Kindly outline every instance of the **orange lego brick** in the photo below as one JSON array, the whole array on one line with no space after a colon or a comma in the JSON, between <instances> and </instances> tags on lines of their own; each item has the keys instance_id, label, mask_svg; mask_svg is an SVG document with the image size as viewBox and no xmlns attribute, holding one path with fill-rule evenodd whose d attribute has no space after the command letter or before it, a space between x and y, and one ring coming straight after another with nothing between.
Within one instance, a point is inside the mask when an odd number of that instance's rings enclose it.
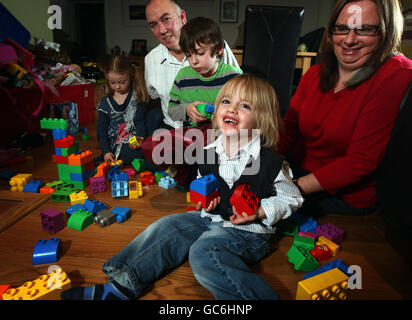
<instances>
[{"instance_id":1,"label":"orange lego brick","mask_svg":"<svg viewBox=\"0 0 412 320\"><path fill-rule=\"evenodd\" d=\"M39 189L39 191L40 193L45 194L52 194L55 190L54 188L47 186L45 186Z\"/></svg>"},{"instance_id":2,"label":"orange lego brick","mask_svg":"<svg viewBox=\"0 0 412 320\"><path fill-rule=\"evenodd\" d=\"M63 269L57 268L52 272L48 274L40 276L38 279L24 283L23 285L17 288L13 288L8 290L7 292L3 294L3 300L61 300L61 292L67 290L71 288L71 282L66 273L61 270Z\"/></svg>"},{"instance_id":3,"label":"orange lego brick","mask_svg":"<svg viewBox=\"0 0 412 320\"><path fill-rule=\"evenodd\" d=\"M4 300L2 298L3 293L7 292L9 290L10 286L11 285L0 285L0 300Z\"/></svg>"},{"instance_id":4,"label":"orange lego brick","mask_svg":"<svg viewBox=\"0 0 412 320\"><path fill-rule=\"evenodd\" d=\"M112 166L108 163L105 162L101 164L97 167L97 175L96 173L95 177L102 176L106 176L111 167Z\"/></svg>"},{"instance_id":5,"label":"orange lego brick","mask_svg":"<svg viewBox=\"0 0 412 320\"><path fill-rule=\"evenodd\" d=\"M88 150L80 154L72 154L68 157L69 161L69 165L81 166L87 163L92 162L93 162L93 153L90 151Z\"/></svg>"}]
</instances>

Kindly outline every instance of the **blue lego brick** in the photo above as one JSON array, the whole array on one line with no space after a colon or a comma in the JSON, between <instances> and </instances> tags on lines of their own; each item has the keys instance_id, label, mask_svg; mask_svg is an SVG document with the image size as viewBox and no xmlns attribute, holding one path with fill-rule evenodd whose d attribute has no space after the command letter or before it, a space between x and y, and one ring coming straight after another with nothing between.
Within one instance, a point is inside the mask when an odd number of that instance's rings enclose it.
<instances>
[{"instance_id":1,"label":"blue lego brick","mask_svg":"<svg viewBox=\"0 0 412 320\"><path fill-rule=\"evenodd\" d=\"M299 231L305 232L308 231L315 233L316 233L316 229L318 225L318 223L311 217L301 217L299 220L300 228L299 226Z\"/></svg>"},{"instance_id":2,"label":"blue lego brick","mask_svg":"<svg viewBox=\"0 0 412 320\"><path fill-rule=\"evenodd\" d=\"M125 221L129 219L131 215L131 210L128 208L116 206L110 211L115 214L116 214L116 220L120 223Z\"/></svg>"},{"instance_id":3,"label":"blue lego brick","mask_svg":"<svg viewBox=\"0 0 412 320\"><path fill-rule=\"evenodd\" d=\"M113 182L112 183L112 197L117 197L128 196L128 182L126 181L115 181Z\"/></svg>"},{"instance_id":4,"label":"blue lego brick","mask_svg":"<svg viewBox=\"0 0 412 320\"><path fill-rule=\"evenodd\" d=\"M38 180L31 180L24 186L23 191L24 192L26 192L39 193L39 189L45 185L42 181Z\"/></svg>"},{"instance_id":5,"label":"blue lego brick","mask_svg":"<svg viewBox=\"0 0 412 320\"><path fill-rule=\"evenodd\" d=\"M64 138L68 136L68 130L66 129L56 129L52 131L54 141L55 140L56 140Z\"/></svg>"},{"instance_id":6,"label":"blue lego brick","mask_svg":"<svg viewBox=\"0 0 412 320\"><path fill-rule=\"evenodd\" d=\"M343 261L339 259L336 259L330 262L311 272L304 275L304 279L307 279L327 271L337 268L349 276L353 275L351 274L353 273L348 273L348 267Z\"/></svg>"},{"instance_id":7,"label":"blue lego brick","mask_svg":"<svg viewBox=\"0 0 412 320\"><path fill-rule=\"evenodd\" d=\"M62 150L61 149L63 148L59 148L55 147L55 154L58 156L62 156Z\"/></svg>"},{"instance_id":8,"label":"blue lego brick","mask_svg":"<svg viewBox=\"0 0 412 320\"><path fill-rule=\"evenodd\" d=\"M102 210L107 208L108 206L102 202L96 200L86 199L84 205L84 206L87 210L88 211L94 213L94 214Z\"/></svg>"},{"instance_id":9,"label":"blue lego brick","mask_svg":"<svg viewBox=\"0 0 412 320\"><path fill-rule=\"evenodd\" d=\"M168 176L161 179L158 184L159 186L164 188L166 189L170 189L175 187L177 183L174 179Z\"/></svg>"},{"instance_id":10,"label":"blue lego brick","mask_svg":"<svg viewBox=\"0 0 412 320\"><path fill-rule=\"evenodd\" d=\"M209 174L193 181L190 185L190 189L204 196L206 196L214 192L215 191L220 189L220 184L219 182L213 174Z\"/></svg>"},{"instance_id":11,"label":"blue lego brick","mask_svg":"<svg viewBox=\"0 0 412 320\"><path fill-rule=\"evenodd\" d=\"M116 165L110 167L110 168L107 174L107 178L110 182L111 181L114 175L122 173L121 169L120 169L119 165L116 164Z\"/></svg>"},{"instance_id":12,"label":"blue lego brick","mask_svg":"<svg viewBox=\"0 0 412 320\"><path fill-rule=\"evenodd\" d=\"M85 175L86 174L75 173L71 172L70 175L70 180L75 181L84 181L86 180Z\"/></svg>"},{"instance_id":13,"label":"blue lego brick","mask_svg":"<svg viewBox=\"0 0 412 320\"><path fill-rule=\"evenodd\" d=\"M113 182L118 181L116 182L125 181L129 181L129 175L128 177L127 173L123 172L117 172L113 174L112 177L111 181Z\"/></svg>"},{"instance_id":14,"label":"blue lego brick","mask_svg":"<svg viewBox=\"0 0 412 320\"><path fill-rule=\"evenodd\" d=\"M66 210L66 214L69 216L71 215L78 210L86 210L86 208L80 203L73 205Z\"/></svg>"},{"instance_id":15,"label":"blue lego brick","mask_svg":"<svg viewBox=\"0 0 412 320\"><path fill-rule=\"evenodd\" d=\"M57 262L61 249L61 240L57 238L53 238L49 240L43 239L39 240L36 245L33 252L33 260L32 258L33 265L52 263Z\"/></svg>"},{"instance_id":16,"label":"blue lego brick","mask_svg":"<svg viewBox=\"0 0 412 320\"><path fill-rule=\"evenodd\" d=\"M205 109L206 112L209 113L213 114L214 112L215 106L210 104L206 104Z\"/></svg>"}]
</instances>

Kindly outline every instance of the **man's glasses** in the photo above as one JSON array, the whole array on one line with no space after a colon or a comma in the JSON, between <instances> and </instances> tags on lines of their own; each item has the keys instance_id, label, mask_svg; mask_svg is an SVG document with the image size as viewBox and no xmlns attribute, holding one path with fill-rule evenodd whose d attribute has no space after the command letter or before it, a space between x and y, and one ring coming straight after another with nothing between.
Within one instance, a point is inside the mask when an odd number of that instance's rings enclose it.
<instances>
[{"instance_id":1,"label":"man's glasses","mask_svg":"<svg viewBox=\"0 0 412 320\"><path fill-rule=\"evenodd\" d=\"M373 36L377 34L379 29L379 26L375 25L376 26L368 25L363 25L362 28L349 28L348 26L344 25L335 24L332 28L332 33L336 35L347 35L352 29L357 35L364 36Z\"/></svg>"}]
</instances>

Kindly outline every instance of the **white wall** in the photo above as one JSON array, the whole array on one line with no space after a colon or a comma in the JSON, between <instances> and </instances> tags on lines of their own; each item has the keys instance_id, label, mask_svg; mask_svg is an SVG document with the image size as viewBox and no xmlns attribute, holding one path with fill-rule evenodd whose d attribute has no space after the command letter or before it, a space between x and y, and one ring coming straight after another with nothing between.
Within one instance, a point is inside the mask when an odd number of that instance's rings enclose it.
<instances>
[{"instance_id":1,"label":"white wall","mask_svg":"<svg viewBox=\"0 0 412 320\"><path fill-rule=\"evenodd\" d=\"M130 4L141 5L145 5L146 0L104 0L105 6L106 34L107 53L110 53L110 49L117 45L127 54L131 50L132 39L147 39L148 50L150 50L158 44L148 27L146 20L139 20L135 22L131 22L124 18L123 13L123 8ZM263 5L296 6L305 7L304 20L302 30L302 35L313 30L326 25L335 0L239 0L238 23L221 23L220 25L226 41L232 47L243 41L243 35L239 33L239 28L244 21L246 5ZM207 16L219 22L219 14L220 0L180 0L179 2L186 11L189 19L198 16Z\"/></svg>"}]
</instances>

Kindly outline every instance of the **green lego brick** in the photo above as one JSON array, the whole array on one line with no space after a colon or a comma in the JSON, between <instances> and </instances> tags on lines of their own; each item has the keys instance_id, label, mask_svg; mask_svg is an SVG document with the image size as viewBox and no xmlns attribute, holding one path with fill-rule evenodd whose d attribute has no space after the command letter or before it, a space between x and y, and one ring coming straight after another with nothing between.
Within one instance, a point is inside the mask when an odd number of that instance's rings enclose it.
<instances>
[{"instance_id":1,"label":"green lego brick","mask_svg":"<svg viewBox=\"0 0 412 320\"><path fill-rule=\"evenodd\" d=\"M137 172L143 172L146 168L145 162L144 159L140 159L136 158L131 163L133 167L134 167Z\"/></svg>"},{"instance_id":2,"label":"green lego brick","mask_svg":"<svg viewBox=\"0 0 412 320\"><path fill-rule=\"evenodd\" d=\"M94 219L93 215L91 212L83 210L78 210L72 214L68 221L67 226L69 228L81 231L83 230L93 223Z\"/></svg>"},{"instance_id":3,"label":"green lego brick","mask_svg":"<svg viewBox=\"0 0 412 320\"><path fill-rule=\"evenodd\" d=\"M87 186L87 181L72 181L72 185L73 184L75 188L80 189L85 189Z\"/></svg>"},{"instance_id":4,"label":"green lego brick","mask_svg":"<svg viewBox=\"0 0 412 320\"><path fill-rule=\"evenodd\" d=\"M161 179L165 177L164 175L158 172L154 172L156 173L154 174L156 182L159 183Z\"/></svg>"},{"instance_id":5,"label":"green lego brick","mask_svg":"<svg viewBox=\"0 0 412 320\"><path fill-rule=\"evenodd\" d=\"M71 182L70 178L70 174L69 165L67 164L57 164L58 173L59 177L60 180L66 183L70 183ZM61 187L63 187L62 185Z\"/></svg>"},{"instance_id":6,"label":"green lego brick","mask_svg":"<svg viewBox=\"0 0 412 320\"><path fill-rule=\"evenodd\" d=\"M320 265L318 261L311 255L307 249L298 247L294 245L293 245L287 253L288 261L292 263L293 264L295 269L299 271L310 272L316 269Z\"/></svg>"},{"instance_id":7,"label":"green lego brick","mask_svg":"<svg viewBox=\"0 0 412 320\"><path fill-rule=\"evenodd\" d=\"M79 151L79 143L77 140L76 143L72 146L68 148L61 148L61 155L64 156L71 156L69 155L74 154Z\"/></svg>"},{"instance_id":8,"label":"green lego brick","mask_svg":"<svg viewBox=\"0 0 412 320\"><path fill-rule=\"evenodd\" d=\"M55 181L47 183L46 182L46 186L51 187L56 189L61 185L63 184L63 181L58 180L60 181Z\"/></svg>"},{"instance_id":9,"label":"green lego brick","mask_svg":"<svg viewBox=\"0 0 412 320\"><path fill-rule=\"evenodd\" d=\"M284 234L294 236L298 234L299 228L299 222L297 218L293 216L290 217L286 219L282 220L281 220L275 225L278 231Z\"/></svg>"},{"instance_id":10,"label":"green lego brick","mask_svg":"<svg viewBox=\"0 0 412 320\"><path fill-rule=\"evenodd\" d=\"M71 194L66 191L56 190L58 191L53 192L51 196L51 198L53 201L64 202L70 202L70 198L69 195Z\"/></svg>"},{"instance_id":11,"label":"green lego brick","mask_svg":"<svg viewBox=\"0 0 412 320\"><path fill-rule=\"evenodd\" d=\"M295 234L293 245L299 247L304 248L308 250L310 250L314 249L315 245L315 239L307 237L296 235Z\"/></svg>"},{"instance_id":12,"label":"green lego brick","mask_svg":"<svg viewBox=\"0 0 412 320\"><path fill-rule=\"evenodd\" d=\"M65 130L63 129L68 129L68 124L66 120L62 119L44 118L40 120L40 124L42 129L49 129L53 130L56 129L60 129Z\"/></svg>"},{"instance_id":13,"label":"green lego brick","mask_svg":"<svg viewBox=\"0 0 412 320\"><path fill-rule=\"evenodd\" d=\"M68 165L69 167L70 173L75 173L82 174L86 172L85 167L85 166Z\"/></svg>"}]
</instances>

